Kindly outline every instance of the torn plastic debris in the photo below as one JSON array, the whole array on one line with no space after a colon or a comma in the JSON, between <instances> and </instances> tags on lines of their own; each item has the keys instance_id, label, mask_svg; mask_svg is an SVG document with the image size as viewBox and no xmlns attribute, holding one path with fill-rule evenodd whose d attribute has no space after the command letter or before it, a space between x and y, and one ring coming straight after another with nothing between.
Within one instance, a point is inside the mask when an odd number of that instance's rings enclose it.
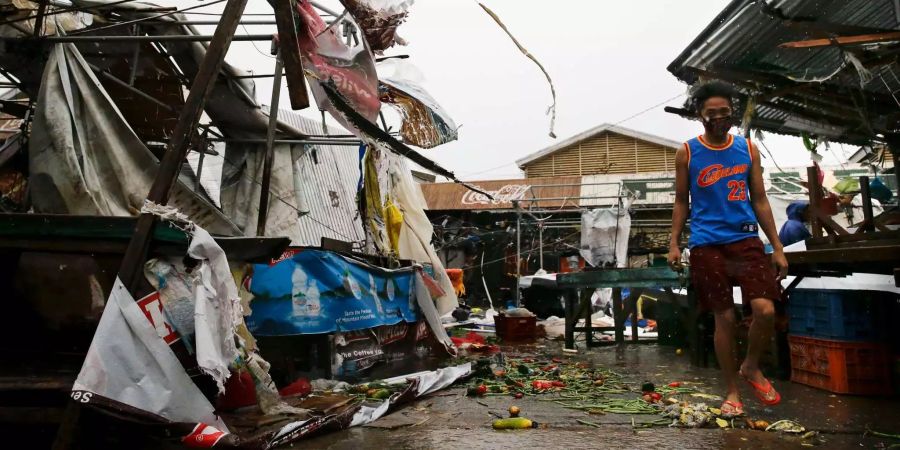
<instances>
[{"instance_id":1,"label":"torn plastic debris","mask_svg":"<svg viewBox=\"0 0 900 450\"><path fill-rule=\"evenodd\" d=\"M795 421L787 420L786 419L777 421L765 428L765 431L780 431L788 433L802 433L806 431L805 427Z\"/></svg>"},{"instance_id":2,"label":"torn plastic debris","mask_svg":"<svg viewBox=\"0 0 900 450\"><path fill-rule=\"evenodd\" d=\"M458 139L457 126L447 112L420 86L411 81L394 78L381 78L379 92L381 101L395 106L399 111L403 119L400 131L401 135L407 143L423 148L432 148Z\"/></svg>"}]
</instances>

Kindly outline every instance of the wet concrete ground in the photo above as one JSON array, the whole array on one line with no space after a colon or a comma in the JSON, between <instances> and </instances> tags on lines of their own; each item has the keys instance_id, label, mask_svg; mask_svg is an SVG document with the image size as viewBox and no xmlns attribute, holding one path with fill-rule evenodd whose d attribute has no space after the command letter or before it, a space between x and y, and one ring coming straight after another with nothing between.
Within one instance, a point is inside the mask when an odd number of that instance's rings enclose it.
<instances>
[{"instance_id":1,"label":"wet concrete ground","mask_svg":"<svg viewBox=\"0 0 900 450\"><path fill-rule=\"evenodd\" d=\"M900 433L900 401L896 396L891 399L837 395L786 381L774 381L784 399L781 405L768 409L761 406L746 388L744 401L748 416L773 422L780 419L792 419L821 434L815 438L802 440L798 436L747 430L685 429L659 427L643 430L633 430L631 416L618 414L592 415L531 397L516 400L506 396L487 397L476 400L465 396L465 386L456 386L409 405L367 426L354 428L294 444L305 448L338 449L452 449L549 448L572 449L602 448L755 449L761 448L780 449L807 448L836 449L863 448L886 448L900 441L864 436L866 428L895 434ZM691 367L688 356L676 356L672 348L653 345L597 348L582 352L574 359L592 362L598 366L613 369L635 385L647 379L657 383L676 381L698 382L705 393L721 394L718 370ZM491 428L492 413L506 415L507 408L513 404L520 406L523 416L546 425L546 428L497 432ZM545 347L506 349L511 356L517 351L528 351L561 357L560 343L547 342ZM636 415L635 422L657 420L657 416ZM577 418L601 424L598 428L580 424Z\"/></svg>"}]
</instances>

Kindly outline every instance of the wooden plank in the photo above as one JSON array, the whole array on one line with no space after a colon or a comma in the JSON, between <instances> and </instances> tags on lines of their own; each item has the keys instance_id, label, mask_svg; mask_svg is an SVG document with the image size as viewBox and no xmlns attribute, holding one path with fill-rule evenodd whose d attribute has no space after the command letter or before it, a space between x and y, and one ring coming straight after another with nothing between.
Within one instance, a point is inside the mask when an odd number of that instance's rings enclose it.
<instances>
[{"instance_id":1,"label":"wooden plank","mask_svg":"<svg viewBox=\"0 0 900 450\"><path fill-rule=\"evenodd\" d=\"M885 241L900 240L900 230L885 231L887 232L882 231L863 235L853 234L834 236L829 236L816 239L816 238L807 239L807 249L813 249L813 247L831 246L843 243L855 243Z\"/></svg>"},{"instance_id":2,"label":"wooden plank","mask_svg":"<svg viewBox=\"0 0 900 450\"><path fill-rule=\"evenodd\" d=\"M308 96L304 72L300 55L299 38L297 32L298 26L296 14L296 0L275 0L271 2L275 11L276 26L278 31L280 52L283 62L291 106L293 110L300 110L309 107L310 103Z\"/></svg>"},{"instance_id":3,"label":"wooden plank","mask_svg":"<svg viewBox=\"0 0 900 450\"><path fill-rule=\"evenodd\" d=\"M884 33L877 33L852 36L842 36L830 38L786 42L778 45L781 48L810 48L834 45L856 45L896 41L900 40L900 32L888 32Z\"/></svg>"},{"instance_id":4,"label":"wooden plank","mask_svg":"<svg viewBox=\"0 0 900 450\"><path fill-rule=\"evenodd\" d=\"M811 250L800 252L790 252L786 254L789 264L819 264L825 266L829 264L846 264L877 262L883 262L887 263L894 262L900 266L900 245L884 245L879 246L848 248L835 248Z\"/></svg>"}]
</instances>

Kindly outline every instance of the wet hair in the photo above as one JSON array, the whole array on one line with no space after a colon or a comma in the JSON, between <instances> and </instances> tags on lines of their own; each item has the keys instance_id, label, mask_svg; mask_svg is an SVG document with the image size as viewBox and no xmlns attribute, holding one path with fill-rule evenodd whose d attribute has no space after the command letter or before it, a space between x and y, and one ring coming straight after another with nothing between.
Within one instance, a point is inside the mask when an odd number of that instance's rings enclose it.
<instances>
[{"instance_id":1,"label":"wet hair","mask_svg":"<svg viewBox=\"0 0 900 450\"><path fill-rule=\"evenodd\" d=\"M729 84L719 81L711 81L703 84L694 90L691 101L695 113L699 114L706 100L713 97L721 97L727 99L732 107L734 107L735 89Z\"/></svg>"}]
</instances>

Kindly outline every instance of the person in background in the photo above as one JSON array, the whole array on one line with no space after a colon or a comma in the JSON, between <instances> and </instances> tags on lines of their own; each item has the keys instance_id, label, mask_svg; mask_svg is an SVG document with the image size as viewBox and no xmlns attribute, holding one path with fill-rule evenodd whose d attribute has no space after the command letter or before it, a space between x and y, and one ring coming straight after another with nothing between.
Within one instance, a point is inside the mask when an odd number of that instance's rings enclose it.
<instances>
[{"instance_id":1,"label":"person in background","mask_svg":"<svg viewBox=\"0 0 900 450\"><path fill-rule=\"evenodd\" d=\"M676 198L673 209L672 230L668 262L675 270L680 267L682 255L678 244L686 221L690 213L690 271L692 286L702 307L713 312L715 317L715 349L727 387L726 398L721 407L723 415L733 417L744 413L738 386L739 375L747 381L760 401L769 406L778 404L782 398L758 368L758 362L764 348L770 344L774 329L775 301L780 299L780 287L778 281L786 276L788 267L764 186L759 153L750 140L729 133L734 115L733 90L728 84L712 82L697 88L692 97L693 106L704 127L704 134L688 141L676 152ZM732 288L740 284L744 301L750 304L753 315L746 357L738 370L735 354L735 333L736 321ZM759 228L763 229L773 248L771 257L767 256L759 236Z\"/></svg>"},{"instance_id":2,"label":"person in background","mask_svg":"<svg viewBox=\"0 0 900 450\"><path fill-rule=\"evenodd\" d=\"M783 225L779 233L779 239L784 246L788 246L798 242L803 241L811 237L811 234L806 227L808 220L808 209L809 203L806 201L797 201L789 204L786 209L788 219Z\"/></svg>"}]
</instances>

